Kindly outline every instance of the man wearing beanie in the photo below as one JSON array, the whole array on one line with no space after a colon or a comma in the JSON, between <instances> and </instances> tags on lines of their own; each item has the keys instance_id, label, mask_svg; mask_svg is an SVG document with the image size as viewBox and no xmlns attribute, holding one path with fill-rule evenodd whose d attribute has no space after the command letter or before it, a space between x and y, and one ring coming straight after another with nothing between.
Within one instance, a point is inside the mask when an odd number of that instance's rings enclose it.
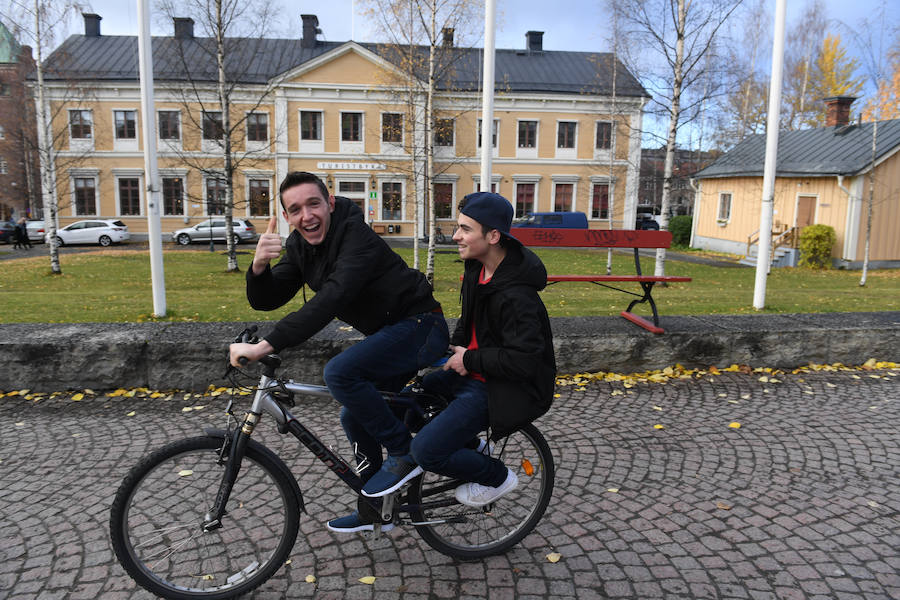
<instances>
[{"instance_id":1,"label":"man wearing beanie","mask_svg":"<svg viewBox=\"0 0 900 600\"><path fill-rule=\"evenodd\" d=\"M469 482L457 487L455 494L458 502L475 507L487 505L515 488L518 482L517 475L498 459L490 456L490 443L474 443L480 432L488 430L490 441L507 436L549 410L554 391L556 367L549 320L544 304L537 293L546 286L546 269L538 257L509 234L514 210L507 199L495 193L479 192L465 197L459 206L458 228L453 237L465 266L462 288L462 313L451 339L451 356L442 370L429 374L422 383L427 390L455 399L413 438L411 452L416 463L426 470Z\"/></svg>"}]
</instances>

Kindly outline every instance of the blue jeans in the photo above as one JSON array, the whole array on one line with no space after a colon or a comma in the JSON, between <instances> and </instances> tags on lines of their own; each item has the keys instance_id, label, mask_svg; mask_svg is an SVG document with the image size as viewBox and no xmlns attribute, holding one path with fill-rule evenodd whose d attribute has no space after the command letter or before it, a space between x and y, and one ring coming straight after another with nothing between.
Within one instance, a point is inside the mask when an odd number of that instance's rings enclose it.
<instances>
[{"instance_id":1,"label":"blue jeans","mask_svg":"<svg viewBox=\"0 0 900 600\"><path fill-rule=\"evenodd\" d=\"M471 481L493 487L501 485L507 476L507 469L501 460L486 456L467 446L481 432L487 429L489 424L488 407L488 389L486 383L462 376L453 370L431 372L424 378L423 385L427 391L452 398L452 402L417 434L412 443L411 450L414 460L425 470L466 481Z\"/></svg>"},{"instance_id":2,"label":"blue jeans","mask_svg":"<svg viewBox=\"0 0 900 600\"><path fill-rule=\"evenodd\" d=\"M409 452L411 435L407 427L389 408L377 389L399 389L419 369L432 363L445 353L449 344L449 334L446 322L442 314L429 312L406 318L392 325L386 326L333 358L327 363L323 374L325 382L334 398L343 405L341 421L350 443L357 444L358 452L368 459L370 466L361 475L365 481L381 467L383 445L391 455L403 455Z\"/></svg>"}]
</instances>

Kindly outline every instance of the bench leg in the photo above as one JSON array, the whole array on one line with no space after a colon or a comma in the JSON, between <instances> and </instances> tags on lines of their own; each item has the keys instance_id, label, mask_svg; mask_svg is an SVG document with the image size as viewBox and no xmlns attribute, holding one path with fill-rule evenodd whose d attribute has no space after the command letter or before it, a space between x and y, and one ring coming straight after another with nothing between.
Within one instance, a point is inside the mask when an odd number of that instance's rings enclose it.
<instances>
[{"instance_id":1,"label":"bench leg","mask_svg":"<svg viewBox=\"0 0 900 600\"><path fill-rule=\"evenodd\" d=\"M659 327L659 317L657 308L655 302L652 297L652 289L655 282L641 282L640 284L644 292L642 297L632 301L626 310L621 312L621 316L641 327L655 334L663 334L665 330ZM653 324L642 317L635 315L631 312L632 308L637 304L647 302L652 310Z\"/></svg>"}]
</instances>

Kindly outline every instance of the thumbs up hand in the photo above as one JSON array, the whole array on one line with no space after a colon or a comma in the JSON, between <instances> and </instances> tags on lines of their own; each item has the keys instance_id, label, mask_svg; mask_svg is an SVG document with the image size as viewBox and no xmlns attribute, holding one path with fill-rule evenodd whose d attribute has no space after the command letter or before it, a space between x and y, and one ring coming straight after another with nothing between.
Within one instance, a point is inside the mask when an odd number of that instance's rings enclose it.
<instances>
[{"instance_id":1,"label":"thumbs up hand","mask_svg":"<svg viewBox=\"0 0 900 600\"><path fill-rule=\"evenodd\" d=\"M260 235L252 265L253 275L259 275L264 271L271 260L278 257L282 250L282 243L280 235L277 231L277 216L273 214L268 223L265 233Z\"/></svg>"}]
</instances>

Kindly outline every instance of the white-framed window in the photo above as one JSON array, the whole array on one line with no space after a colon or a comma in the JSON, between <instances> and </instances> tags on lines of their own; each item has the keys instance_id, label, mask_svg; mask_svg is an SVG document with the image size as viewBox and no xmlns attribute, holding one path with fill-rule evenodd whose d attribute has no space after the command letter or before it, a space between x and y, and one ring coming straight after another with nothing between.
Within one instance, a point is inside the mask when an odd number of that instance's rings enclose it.
<instances>
[{"instance_id":1,"label":"white-framed window","mask_svg":"<svg viewBox=\"0 0 900 600\"><path fill-rule=\"evenodd\" d=\"M324 151L323 120L323 110L299 110L299 127L300 131L299 144L299 152L321 153Z\"/></svg>"},{"instance_id":2,"label":"white-framed window","mask_svg":"<svg viewBox=\"0 0 900 600\"><path fill-rule=\"evenodd\" d=\"M99 200L98 185L99 169L73 169L69 171L70 179L70 185L72 197L72 216L97 216L99 209Z\"/></svg>"},{"instance_id":3,"label":"white-framed window","mask_svg":"<svg viewBox=\"0 0 900 600\"><path fill-rule=\"evenodd\" d=\"M206 214L210 216L217 215L224 215L226 202L226 180L216 177L206 177L204 187L206 207Z\"/></svg>"},{"instance_id":4,"label":"white-framed window","mask_svg":"<svg viewBox=\"0 0 900 600\"><path fill-rule=\"evenodd\" d=\"M498 119L493 119L492 136L491 134L492 144L492 154L494 157L498 156L498 144L500 120ZM482 119L478 117L477 122L476 149L480 150L482 146Z\"/></svg>"},{"instance_id":5,"label":"white-framed window","mask_svg":"<svg viewBox=\"0 0 900 600\"><path fill-rule=\"evenodd\" d=\"M250 176L245 178L247 188L248 208L248 215L251 217L265 217L267 218L271 216L271 180L267 177Z\"/></svg>"},{"instance_id":6,"label":"white-framed window","mask_svg":"<svg viewBox=\"0 0 900 600\"><path fill-rule=\"evenodd\" d=\"M552 210L558 212L570 212L576 210L578 177L568 175L552 176L553 197Z\"/></svg>"},{"instance_id":7,"label":"white-framed window","mask_svg":"<svg viewBox=\"0 0 900 600\"><path fill-rule=\"evenodd\" d=\"M157 131L160 148L165 151L180 151L182 148L180 111L176 110L159 110L157 113L158 126Z\"/></svg>"},{"instance_id":8,"label":"white-framed window","mask_svg":"<svg viewBox=\"0 0 900 600\"><path fill-rule=\"evenodd\" d=\"M577 155L577 121L561 121L557 121L557 131L556 154L556 158L574 159Z\"/></svg>"},{"instance_id":9,"label":"white-framed window","mask_svg":"<svg viewBox=\"0 0 900 600\"><path fill-rule=\"evenodd\" d=\"M533 214L536 209L537 183L531 182L516 182L515 187L515 217L519 218L529 214Z\"/></svg>"},{"instance_id":10,"label":"white-framed window","mask_svg":"<svg viewBox=\"0 0 900 600\"><path fill-rule=\"evenodd\" d=\"M608 157L615 143L615 129L612 121L597 121L595 125L594 153L595 159L601 157Z\"/></svg>"},{"instance_id":11,"label":"white-framed window","mask_svg":"<svg viewBox=\"0 0 900 600\"><path fill-rule=\"evenodd\" d=\"M609 205L609 200L611 191L611 186L609 182L592 182L591 202L589 218L593 220L610 220Z\"/></svg>"},{"instance_id":12,"label":"white-framed window","mask_svg":"<svg viewBox=\"0 0 900 600\"><path fill-rule=\"evenodd\" d=\"M353 201L363 212L366 220L371 219L367 212L367 206L368 176L364 175L353 176L353 174L336 178L337 191L336 195L346 197Z\"/></svg>"},{"instance_id":13,"label":"white-framed window","mask_svg":"<svg viewBox=\"0 0 900 600\"><path fill-rule=\"evenodd\" d=\"M435 181L433 185L434 215L435 219L452 219L454 215L455 184L453 182L439 181Z\"/></svg>"},{"instance_id":14,"label":"white-framed window","mask_svg":"<svg viewBox=\"0 0 900 600\"><path fill-rule=\"evenodd\" d=\"M119 216L139 216L142 214L141 191L141 177L138 175L125 175L116 177L116 202Z\"/></svg>"},{"instance_id":15,"label":"white-framed window","mask_svg":"<svg viewBox=\"0 0 900 600\"><path fill-rule=\"evenodd\" d=\"M437 118L434 120L433 135L434 152L436 157L443 158L447 158L455 156L455 119L451 118Z\"/></svg>"},{"instance_id":16,"label":"white-framed window","mask_svg":"<svg viewBox=\"0 0 900 600\"><path fill-rule=\"evenodd\" d=\"M2 157L0 157L0 174L6 175L9 172L8 163L6 159Z\"/></svg>"},{"instance_id":17,"label":"white-framed window","mask_svg":"<svg viewBox=\"0 0 900 600\"><path fill-rule=\"evenodd\" d=\"M93 149L93 123L91 110L75 109L70 109L68 112L69 120L70 148L76 151L80 151Z\"/></svg>"},{"instance_id":18,"label":"white-framed window","mask_svg":"<svg viewBox=\"0 0 900 600\"><path fill-rule=\"evenodd\" d=\"M251 112L246 114L246 147L248 152L257 152L264 151L269 146L269 115L265 112Z\"/></svg>"},{"instance_id":19,"label":"white-framed window","mask_svg":"<svg viewBox=\"0 0 900 600\"><path fill-rule=\"evenodd\" d=\"M403 196L403 185L401 181L385 180L380 181L381 191L381 220L402 220Z\"/></svg>"},{"instance_id":20,"label":"white-framed window","mask_svg":"<svg viewBox=\"0 0 900 600\"><path fill-rule=\"evenodd\" d=\"M730 222L732 202L732 194L729 192L720 192L718 200L717 219L717 224L724 225Z\"/></svg>"},{"instance_id":21,"label":"white-framed window","mask_svg":"<svg viewBox=\"0 0 900 600\"><path fill-rule=\"evenodd\" d=\"M538 154L538 138L539 122L536 120L519 120L517 123L517 149L516 156L519 158L537 158Z\"/></svg>"},{"instance_id":22,"label":"white-framed window","mask_svg":"<svg viewBox=\"0 0 900 600\"><path fill-rule=\"evenodd\" d=\"M499 193L499 185L501 181L502 175L492 174L491 178L490 191L494 193ZM483 191L482 190L481 182L480 178L480 174L475 174L472 176L473 182L473 192Z\"/></svg>"},{"instance_id":23,"label":"white-framed window","mask_svg":"<svg viewBox=\"0 0 900 600\"><path fill-rule=\"evenodd\" d=\"M340 149L341 153L362 154L364 151L364 112L342 112L340 120Z\"/></svg>"},{"instance_id":24,"label":"white-framed window","mask_svg":"<svg viewBox=\"0 0 900 600\"><path fill-rule=\"evenodd\" d=\"M403 113L381 113L381 152L389 154L403 154L404 126Z\"/></svg>"},{"instance_id":25,"label":"white-framed window","mask_svg":"<svg viewBox=\"0 0 900 600\"><path fill-rule=\"evenodd\" d=\"M114 149L118 151L138 151L137 130L137 111L132 109L125 109L123 110L113 110L114 134Z\"/></svg>"},{"instance_id":26,"label":"white-framed window","mask_svg":"<svg viewBox=\"0 0 900 600\"><path fill-rule=\"evenodd\" d=\"M163 214L167 216L180 216L185 214L185 179L183 175L173 174L163 174L161 171L162 189L162 202Z\"/></svg>"},{"instance_id":27,"label":"white-framed window","mask_svg":"<svg viewBox=\"0 0 900 600\"><path fill-rule=\"evenodd\" d=\"M224 138L224 130L223 119L221 111L203 111L202 116L202 152L216 152L222 148L222 142Z\"/></svg>"}]
</instances>

